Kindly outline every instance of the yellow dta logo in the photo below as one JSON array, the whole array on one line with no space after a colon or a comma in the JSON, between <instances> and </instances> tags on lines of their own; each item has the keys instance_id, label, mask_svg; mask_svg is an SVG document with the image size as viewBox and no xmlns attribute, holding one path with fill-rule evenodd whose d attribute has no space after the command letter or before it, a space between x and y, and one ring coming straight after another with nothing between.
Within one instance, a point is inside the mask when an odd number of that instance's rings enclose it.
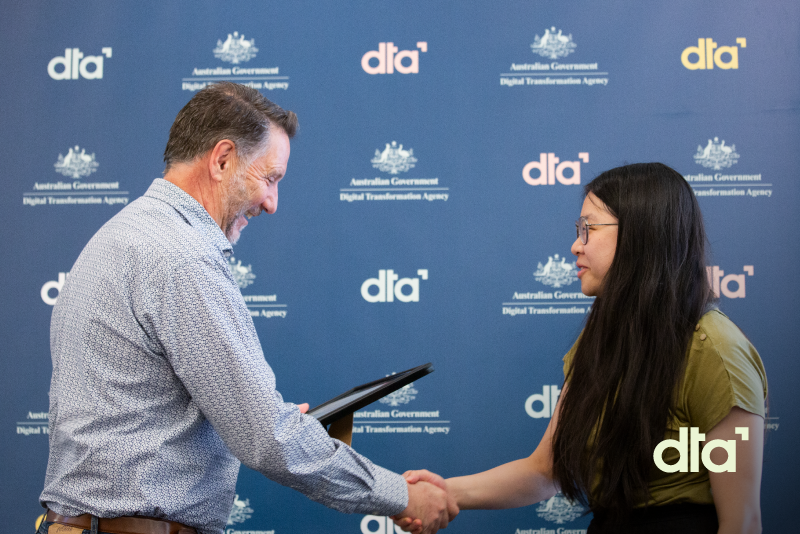
<instances>
[{"instance_id":1,"label":"yellow dta logo","mask_svg":"<svg viewBox=\"0 0 800 534\"><path fill-rule=\"evenodd\" d=\"M739 46L724 46L719 47L711 38L698 38L698 46L691 46L684 49L681 55L681 61L684 67L690 70L709 69L713 69L715 65L722 69L738 69L739 65L738 60L738 55L739 47L746 48L746 38L739 38L735 39ZM691 55L697 55L697 60L693 62L689 60ZM728 54L728 61L723 61L723 54Z\"/></svg>"}]
</instances>

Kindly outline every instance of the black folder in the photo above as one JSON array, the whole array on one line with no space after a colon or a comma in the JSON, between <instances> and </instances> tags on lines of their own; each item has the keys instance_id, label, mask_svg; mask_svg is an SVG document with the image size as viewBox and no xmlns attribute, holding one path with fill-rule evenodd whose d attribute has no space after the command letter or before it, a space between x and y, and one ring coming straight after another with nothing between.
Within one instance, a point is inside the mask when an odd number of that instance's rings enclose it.
<instances>
[{"instance_id":1,"label":"black folder","mask_svg":"<svg viewBox=\"0 0 800 534\"><path fill-rule=\"evenodd\" d=\"M364 407L434 371L431 362L356 387L321 404L311 409L307 413L315 417L325 426Z\"/></svg>"}]
</instances>

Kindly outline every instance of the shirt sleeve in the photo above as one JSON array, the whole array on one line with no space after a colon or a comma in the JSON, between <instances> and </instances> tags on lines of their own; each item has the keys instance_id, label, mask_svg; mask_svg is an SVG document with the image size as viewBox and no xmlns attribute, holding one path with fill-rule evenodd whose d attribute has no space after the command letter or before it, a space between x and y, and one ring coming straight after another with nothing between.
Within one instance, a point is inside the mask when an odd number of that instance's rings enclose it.
<instances>
[{"instance_id":1,"label":"shirt sleeve","mask_svg":"<svg viewBox=\"0 0 800 534\"><path fill-rule=\"evenodd\" d=\"M408 505L407 484L401 476L374 464L340 441L330 438L316 418L300 413L295 404L285 403L275 388L275 376L265 360L251 317L238 288L221 258L203 257L173 267L155 277L153 294L148 296L151 320L163 353L196 404L232 453L244 464L281 484L297 490L314 500L342 512L387 515L398 514Z\"/></svg>"},{"instance_id":2,"label":"shirt sleeve","mask_svg":"<svg viewBox=\"0 0 800 534\"><path fill-rule=\"evenodd\" d=\"M702 320L694 335L688 358L685 378L684 401L691 425L696 426L704 433L712 429L736 406L761 417L765 416L764 400L767 393L766 374L759 355L738 327L718 311L712 311Z\"/></svg>"}]
</instances>

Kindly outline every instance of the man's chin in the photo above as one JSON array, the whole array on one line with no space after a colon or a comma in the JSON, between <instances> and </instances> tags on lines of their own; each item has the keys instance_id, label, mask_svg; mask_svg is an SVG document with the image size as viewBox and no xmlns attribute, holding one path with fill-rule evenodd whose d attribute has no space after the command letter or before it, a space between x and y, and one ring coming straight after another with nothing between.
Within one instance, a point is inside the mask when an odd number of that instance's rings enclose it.
<instances>
[{"instance_id":1,"label":"man's chin","mask_svg":"<svg viewBox=\"0 0 800 534\"><path fill-rule=\"evenodd\" d=\"M227 239L232 245L236 245L241 235L242 230L249 224L247 220L242 214L236 218L231 226L225 233Z\"/></svg>"}]
</instances>

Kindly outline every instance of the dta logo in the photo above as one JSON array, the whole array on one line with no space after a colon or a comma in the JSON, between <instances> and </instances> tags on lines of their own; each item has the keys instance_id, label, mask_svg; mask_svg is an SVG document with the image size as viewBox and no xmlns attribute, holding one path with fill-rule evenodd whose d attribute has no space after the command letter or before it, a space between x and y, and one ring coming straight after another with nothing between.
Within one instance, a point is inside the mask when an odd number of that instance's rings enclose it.
<instances>
[{"instance_id":1,"label":"dta logo","mask_svg":"<svg viewBox=\"0 0 800 534\"><path fill-rule=\"evenodd\" d=\"M698 450L700 441L705 441L705 434L699 432L699 427L680 427L679 432L679 440L667 439L660 442L654 450L653 459L657 467L665 473L686 472L699 472L700 459L708 471L716 473L725 472L736 472L736 440L711 440L703 448L700 454ZM721 448L727 452L727 460L722 464L716 464L710 459L711 450ZM663 452L669 448L675 448L678 452L678 461L673 464L667 464L663 459ZM735 433L741 436L742 441L749 441L749 427L735 427Z\"/></svg>"},{"instance_id":2,"label":"dta logo","mask_svg":"<svg viewBox=\"0 0 800 534\"><path fill-rule=\"evenodd\" d=\"M566 258L560 257L557 253L553 256L549 256L546 264L538 263L537 270L533 273L535 280L551 287L558 288L569 285L578 280L577 275L578 270L575 262L567 263Z\"/></svg>"},{"instance_id":3,"label":"dta logo","mask_svg":"<svg viewBox=\"0 0 800 534\"><path fill-rule=\"evenodd\" d=\"M413 382L379 399L380 402L395 407L403 404L407 404L412 400L414 400L419 392L413 386Z\"/></svg>"},{"instance_id":4,"label":"dta logo","mask_svg":"<svg viewBox=\"0 0 800 534\"><path fill-rule=\"evenodd\" d=\"M383 42L379 43L378 51L372 50L364 54L361 60L361 65L364 71L371 75L380 74L391 74L396 70L401 74L419 73L419 52L427 52L427 42L416 42L417 50L408 50L398 51L398 47L394 46L394 42ZM376 59L379 63L375 66L370 66L370 59ZM402 64L404 59L408 59L411 64L407 65Z\"/></svg>"},{"instance_id":5,"label":"dta logo","mask_svg":"<svg viewBox=\"0 0 800 534\"><path fill-rule=\"evenodd\" d=\"M557 179L559 183L566 185L575 185L580 184L581 170L581 160L584 164L589 162L589 152L581 152L578 155L580 161L564 161L559 163L559 158L553 153L540 153L540 160L527 163L522 170L522 176L526 183L533 186L540 185L554 185ZM535 169L539 171L539 175L535 179L531 175L531 171ZM572 174L568 177L563 174L566 169L570 169Z\"/></svg>"},{"instance_id":6,"label":"dta logo","mask_svg":"<svg viewBox=\"0 0 800 534\"><path fill-rule=\"evenodd\" d=\"M371 303L384 302L393 302L396 297L398 301L405 302L419 302L419 286L420 278L423 280L428 280L428 269L422 269L417 270L418 278L406 278L398 279L399 277L392 269L386 270L380 269L378 278L371 278L366 280L361 287L361 295L366 301ZM377 294L374 295L370 293L370 287L377 287ZM410 293L406 295L403 291L404 287L410 287Z\"/></svg>"},{"instance_id":7,"label":"dta logo","mask_svg":"<svg viewBox=\"0 0 800 534\"><path fill-rule=\"evenodd\" d=\"M251 517L254 511L249 505L249 499L240 500L239 495L236 493L232 508L227 521L227 525L232 525L243 522Z\"/></svg>"},{"instance_id":8,"label":"dta logo","mask_svg":"<svg viewBox=\"0 0 800 534\"><path fill-rule=\"evenodd\" d=\"M574 52L577 45L573 42L571 34L567 36L562 35L562 30L559 29L557 35L555 25L549 29L545 30L544 35L540 38L538 34L535 37L535 42L531 44L532 52L544 57L551 59L556 59L565 57Z\"/></svg>"},{"instance_id":9,"label":"dta logo","mask_svg":"<svg viewBox=\"0 0 800 534\"><path fill-rule=\"evenodd\" d=\"M719 138L715 137L713 141L709 139L705 149L699 144L697 152L694 156L695 162L707 168L712 168L719 171L723 168L727 168L738 162L739 154L735 152L735 145L726 146L725 141L719 142Z\"/></svg>"},{"instance_id":10,"label":"dta logo","mask_svg":"<svg viewBox=\"0 0 800 534\"><path fill-rule=\"evenodd\" d=\"M406 172L415 166L414 164L418 161L413 155L413 149L404 150L402 143L398 146L396 141L392 141L391 145L387 143L382 153L377 148L375 152L375 157L370 160L374 168L378 169L382 172L387 172L391 174L397 174L400 172Z\"/></svg>"},{"instance_id":11,"label":"dta logo","mask_svg":"<svg viewBox=\"0 0 800 534\"><path fill-rule=\"evenodd\" d=\"M545 520L561 524L574 520L582 514L584 510L582 506L569 500L559 492L555 495L546 501L542 501L536 509L537 515Z\"/></svg>"},{"instance_id":12,"label":"dta logo","mask_svg":"<svg viewBox=\"0 0 800 534\"><path fill-rule=\"evenodd\" d=\"M525 402L525 410L528 415L533 418L548 418L552 417L554 411L560 395L561 389L556 385L545 385L541 394L534 394L528 397ZM542 408L538 410L534 409L534 402L541 402Z\"/></svg>"},{"instance_id":13,"label":"dta logo","mask_svg":"<svg viewBox=\"0 0 800 534\"><path fill-rule=\"evenodd\" d=\"M240 259L238 263L232 255L228 261L229 267L235 281L240 288L244 288L252 284L256 276L252 272L252 265L243 266Z\"/></svg>"},{"instance_id":14,"label":"dta logo","mask_svg":"<svg viewBox=\"0 0 800 534\"><path fill-rule=\"evenodd\" d=\"M390 517L367 515L361 520L360 529L362 534L405 534L397 525L396 527ZM376 530L371 530L371 523L376 523L377 527Z\"/></svg>"},{"instance_id":15,"label":"dta logo","mask_svg":"<svg viewBox=\"0 0 800 534\"><path fill-rule=\"evenodd\" d=\"M44 303L53 307L56 304L58 297L69 273L59 272L57 281L48 281L41 287L40 295ZM50 297L50 292L53 288L57 291L54 297Z\"/></svg>"},{"instance_id":16,"label":"dta logo","mask_svg":"<svg viewBox=\"0 0 800 534\"><path fill-rule=\"evenodd\" d=\"M724 271L717 266L706 266L708 280L716 297L720 298L720 293L725 296L732 299L737 298L745 298L746 294L745 281L745 274L729 274L726 276ZM753 276L754 272L754 265L744 265L743 270L749 276ZM735 291L731 290L730 285L731 282L735 282L737 286Z\"/></svg>"},{"instance_id":17,"label":"dta logo","mask_svg":"<svg viewBox=\"0 0 800 534\"><path fill-rule=\"evenodd\" d=\"M76 80L80 77L87 79L102 79L103 75L104 55L106 59L112 57L112 47L103 47L101 51L103 55L93 56L86 56L77 48L69 48L65 49L64 56L58 56L51 59L47 68L48 73L53 80ZM58 65L64 66L60 73L56 70ZM89 71L88 64L94 64L93 70Z\"/></svg>"},{"instance_id":18,"label":"dta logo","mask_svg":"<svg viewBox=\"0 0 800 534\"><path fill-rule=\"evenodd\" d=\"M74 148L70 148L66 157L59 153L58 159L54 166L56 171L64 176L74 178L76 180L89 175L97 170L99 164L95 159L95 154L87 155L85 149L81 149L77 144Z\"/></svg>"},{"instance_id":19,"label":"dta logo","mask_svg":"<svg viewBox=\"0 0 800 534\"><path fill-rule=\"evenodd\" d=\"M236 64L242 62L246 62L255 57L258 50L254 45L254 39L247 41L242 33L241 37L236 31L232 34L228 34L227 38L224 42L218 39L217 46L213 51L215 57L229 63Z\"/></svg>"},{"instance_id":20,"label":"dta logo","mask_svg":"<svg viewBox=\"0 0 800 534\"><path fill-rule=\"evenodd\" d=\"M721 69L739 69L738 56L739 46L726 46L718 47L712 38L698 38L698 46L691 46L684 49L681 55L681 61L684 67L690 70L698 70L713 69L715 65ZM736 39L737 44L746 49L746 39L741 37ZM694 62L690 61L690 55L696 55L698 59ZM729 58L727 62L722 59L723 54L728 54Z\"/></svg>"}]
</instances>

